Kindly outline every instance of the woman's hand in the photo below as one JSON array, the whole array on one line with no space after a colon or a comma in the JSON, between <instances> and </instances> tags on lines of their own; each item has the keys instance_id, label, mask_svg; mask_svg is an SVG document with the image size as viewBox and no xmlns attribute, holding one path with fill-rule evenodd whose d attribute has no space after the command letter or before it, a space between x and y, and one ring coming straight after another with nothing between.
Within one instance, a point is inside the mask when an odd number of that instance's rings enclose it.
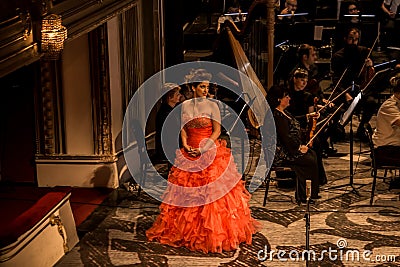
<instances>
[{"instance_id":1,"label":"woman's hand","mask_svg":"<svg viewBox=\"0 0 400 267\"><path fill-rule=\"evenodd\" d=\"M308 147L304 145L300 145L299 150L300 152L304 154L307 153L308 149Z\"/></svg>"},{"instance_id":2,"label":"woman's hand","mask_svg":"<svg viewBox=\"0 0 400 267\"><path fill-rule=\"evenodd\" d=\"M197 157L201 155L202 154L200 148L195 148L189 147L189 150L187 150L189 155L193 157Z\"/></svg>"},{"instance_id":3,"label":"woman's hand","mask_svg":"<svg viewBox=\"0 0 400 267\"><path fill-rule=\"evenodd\" d=\"M307 118L311 117L314 118L318 119L320 117L320 113L318 112L314 112L306 114Z\"/></svg>"},{"instance_id":4,"label":"woman's hand","mask_svg":"<svg viewBox=\"0 0 400 267\"><path fill-rule=\"evenodd\" d=\"M369 58L368 57L365 61L365 65L368 67L372 67L373 65L373 63L371 59Z\"/></svg>"}]
</instances>

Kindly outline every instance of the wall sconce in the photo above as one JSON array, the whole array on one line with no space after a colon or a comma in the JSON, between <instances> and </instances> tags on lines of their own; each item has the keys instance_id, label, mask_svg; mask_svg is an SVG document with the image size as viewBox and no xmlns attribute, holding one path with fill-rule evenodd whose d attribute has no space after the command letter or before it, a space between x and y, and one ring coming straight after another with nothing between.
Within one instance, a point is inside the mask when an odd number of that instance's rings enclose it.
<instances>
[{"instance_id":1,"label":"wall sconce","mask_svg":"<svg viewBox=\"0 0 400 267\"><path fill-rule=\"evenodd\" d=\"M64 47L64 42L67 37L67 30L62 24L61 16L54 14L46 16L42 21L41 38L41 49L46 59L57 59L61 53Z\"/></svg>"}]
</instances>

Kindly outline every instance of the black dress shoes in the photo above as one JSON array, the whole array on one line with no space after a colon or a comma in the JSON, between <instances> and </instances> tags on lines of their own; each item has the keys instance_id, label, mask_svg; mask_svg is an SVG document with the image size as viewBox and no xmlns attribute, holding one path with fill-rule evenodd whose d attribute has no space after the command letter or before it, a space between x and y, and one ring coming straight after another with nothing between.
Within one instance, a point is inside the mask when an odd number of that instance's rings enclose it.
<instances>
[{"instance_id":1,"label":"black dress shoes","mask_svg":"<svg viewBox=\"0 0 400 267\"><path fill-rule=\"evenodd\" d=\"M307 200L297 200L297 204L299 205L303 204L307 204ZM309 202L310 205L314 205L315 203L316 202L312 199L310 199Z\"/></svg>"},{"instance_id":2,"label":"black dress shoes","mask_svg":"<svg viewBox=\"0 0 400 267\"><path fill-rule=\"evenodd\" d=\"M326 151L327 155L329 156L333 156L337 154L337 149L333 148L328 148Z\"/></svg>"}]
</instances>

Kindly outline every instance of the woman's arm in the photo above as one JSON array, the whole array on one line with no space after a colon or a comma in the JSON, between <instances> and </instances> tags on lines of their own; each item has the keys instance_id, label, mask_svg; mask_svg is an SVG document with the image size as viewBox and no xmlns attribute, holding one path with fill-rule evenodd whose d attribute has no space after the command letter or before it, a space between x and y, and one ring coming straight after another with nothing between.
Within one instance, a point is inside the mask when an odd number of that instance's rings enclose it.
<instances>
[{"instance_id":1,"label":"woman's arm","mask_svg":"<svg viewBox=\"0 0 400 267\"><path fill-rule=\"evenodd\" d=\"M221 133L221 122L220 111L218 106L215 102L211 101L209 101L209 105L208 112L212 121L212 132L210 136L205 143L201 147L197 148L192 148L191 153L191 155L196 156L198 156L207 151L215 145L215 143L214 143L219 137Z\"/></svg>"},{"instance_id":2,"label":"woman's arm","mask_svg":"<svg viewBox=\"0 0 400 267\"><path fill-rule=\"evenodd\" d=\"M183 148L187 151L190 151L191 149L191 147L187 145L187 134L185 129L184 126L181 130L181 136L182 144Z\"/></svg>"},{"instance_id":3,"label":"woman's arm","mask_svg":"<svg viewBox=\"0 0 400 267\"><path fill-rule=\"evenodd\" d=\"M181 116L181 122L183 125L181 125L181 130L180 135L182 143L183 148L187 151L190 151L191 149L191 148L187 143L187 132L186 132L184 124L186 123L185 119L184 118L184 113L186 112L188 105L189 102L186 101L182 103Z\"/></svg>"},{"instance_id":4,"label":"woman's arm","mask_svg":"<svg viewBox=\"0 0 400 267\"><path fill-rule=\"evenodd\" d=\"M213 142L217 140L219 137L221 133L221 117L219 108L217 104L217 103L210 101L211 103L211 115L213 127L213 131L210 137L210 138Z\"/></svg>"},{"instance_id":5,"label":"woman's arm","mask_svg":"<svg viewBox=\"0 0 400 267\"><path fill-rule=\"evenodd\" d=\"M389 17L394 18L396 14L395 13L390 11L390 10L386 8L385 1L382 1L381 9L382 9L384 13L386 13Z\"/></svg>"},{"instance_id":6,"label":"woman's arm","mask_svg":"<svg viewBox=\"0 0 400 267\"><path fill-rule=\"evenodd\" d=\"M279 116L275 116L275 120L277 136L281 142L283 146L287 149L289 153L293 155L294 154L298 151L301 144L301 142L299 138L292 135L290 135L289 124L290 123L289 118L282 117L284 116L282 115L277 115Z\"/></svg>"}]
</instances>

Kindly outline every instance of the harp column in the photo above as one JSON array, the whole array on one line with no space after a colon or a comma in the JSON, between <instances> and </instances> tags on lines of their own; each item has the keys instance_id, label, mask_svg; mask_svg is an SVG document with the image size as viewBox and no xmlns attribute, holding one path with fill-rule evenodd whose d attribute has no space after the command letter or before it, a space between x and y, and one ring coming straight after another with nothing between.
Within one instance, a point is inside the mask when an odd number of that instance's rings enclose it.
<instances>
[{"instance_id":1,"label":"harp column","mask_svg":"<svg viewBox=\"0 0 400 267\"><path fill-rule=\"evenodd\" d=\"M267 91L273 84L274 79L273 79L274 57L274 28L275 18L274 7L275 1L273 0L267 0L267 23L268 45L268 52L267 81Z\"/></svg>"}]
</instances>

